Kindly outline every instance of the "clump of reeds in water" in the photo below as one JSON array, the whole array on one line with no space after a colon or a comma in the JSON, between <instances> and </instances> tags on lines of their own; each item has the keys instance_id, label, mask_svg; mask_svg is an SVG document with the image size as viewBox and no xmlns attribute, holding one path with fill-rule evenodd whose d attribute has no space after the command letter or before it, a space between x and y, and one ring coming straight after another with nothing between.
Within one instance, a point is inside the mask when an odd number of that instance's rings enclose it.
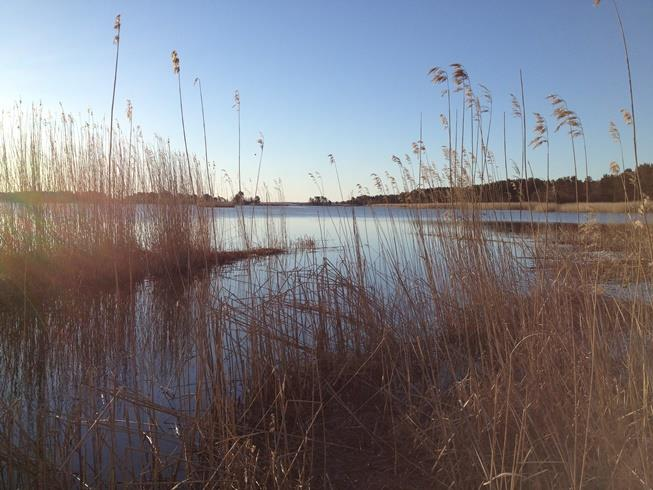
<instances>
[{"instance_id":1,"label":"clump of reeds in water","mask_svg":"<svg viewBox=\"0 0 653 490\"><path fill-rule=\"evenodd\" d=\"M70 114L48 115L37 105L27 112L19 105L3 120L2 153L7 156L3 170L0 227L0 287L5 295L20 296L27 290L42 292L63 288L124 287L130 282L149 276L183 278L193 271L229 260L216 246L220 238L212 221L216 218L211 208L196 206L204 192L207 177L196 160L190 161L185 153L174 152L161 142L152 145L145 142L139 130L133 131L131 121L133 108L128 106L129 134L123 134L119 126L112 131L91 121L77 123ZM108 165L108 139L113 140L112 165Z\"/></svg>"}]
</instances>

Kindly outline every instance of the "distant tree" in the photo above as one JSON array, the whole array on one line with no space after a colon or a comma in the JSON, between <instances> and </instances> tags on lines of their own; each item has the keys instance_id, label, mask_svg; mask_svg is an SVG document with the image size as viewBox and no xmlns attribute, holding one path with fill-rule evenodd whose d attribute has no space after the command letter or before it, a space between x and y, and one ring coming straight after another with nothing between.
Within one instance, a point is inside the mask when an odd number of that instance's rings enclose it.
<instances>
[{"instance_id":1,"label":"distant tree","mask_svg":"<svg viewBox=\"0 0 653 490\"><path fill-rule=\"evenodd\" d=\"M242 204L244 201L244 193L241 191L240 191L233 197L232 202L235 204Z\"/></svg>"},{"instance_id":2,"label":"distant tree","mask_svg":"<svg viewBox=\"0 0 653 490\"><path fill-rule=\"evenodd\" d=\"M309 198L309 203L313 205L329 205L333 203L327 198L328 197L323 196L315 196Z\"/></svg>"}]
</instances>

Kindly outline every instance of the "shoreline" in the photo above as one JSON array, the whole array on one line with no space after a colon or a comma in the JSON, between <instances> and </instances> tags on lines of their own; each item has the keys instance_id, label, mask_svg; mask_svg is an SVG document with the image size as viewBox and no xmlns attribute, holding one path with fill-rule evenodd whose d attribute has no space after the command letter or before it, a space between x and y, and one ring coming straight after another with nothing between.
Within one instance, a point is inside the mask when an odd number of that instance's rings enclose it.
<instances>
[{"instance_id":1,"label":"shoreline","mask_svg":"<svg viewBox=\"0 0 653 490\"><path fill-rule=\"evenodd\" d=\"M546 203L534 202L529 203L525 202L484 202L478 203L461 202L452 204L450 203L376 203L365 205L372 207L420 208L427 209L470 209L493 210L507 210L547 212L547 207ZM577 213L575 212L588 213L598 212L603 213L638 213L640 208L644 204L640 201L626 203L622 202L617 203L607 202L573 203L548 203L548 212Z\"/></svg>"}]
</instances>

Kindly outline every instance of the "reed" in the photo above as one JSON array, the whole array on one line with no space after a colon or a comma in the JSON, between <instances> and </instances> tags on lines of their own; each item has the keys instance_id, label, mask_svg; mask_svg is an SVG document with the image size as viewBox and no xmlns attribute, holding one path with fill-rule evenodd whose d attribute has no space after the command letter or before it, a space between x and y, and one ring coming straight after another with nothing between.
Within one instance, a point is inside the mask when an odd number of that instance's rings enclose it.
<instances>
[{"instance_id":1,"label":"reed","mask_svg":"<svg viewBox=\"0 0 653 490\"><path fill-rule=\"evenodd\" d=\"M119 58L120 38L121 20L120 15L117 15L114 22L114 32L115 30L114 41L116 48L114 74L111 106L110 115L109 142L109 152L108 159L110 171L109 178L109 196L112 192L112 183L115 178L115 172L112 159L113 139L113 131L114 111L116 87L117 83L118 65Z\"/></svg>"},{"instance_id":2,"label":"reed","mask_svg":"<svg viewBox=\"0 0 653 490\"><path fill-rule=\"evenodd\" d=\"M637 129L635 111L636 110L633 86L631 67L631 63L626 33L618 4L616 0L612 1L624 51L626 70L628 81L628 91L630 103L630 111L622 108L622 113L624 121L627 125L632 125L632 134L635 170L638 171L640 162L639 157L639 152L637 136ZM637 182L640 200L644 198L641 181L638 177ZM649 233L649 248L653 254L653 236ZM595 6L599 6L601 0L595 0ZM648 218L644 216L644 223L648 225Z\"/></svg>"},{"instance_id":3,"label":"reed","mask_svg":"<svg viewBox=\"0 0 653 490\"><path fill-rule=\"evenodd\" d=\"M29 121L18 135L3 134L2 153L21 156L16 165L7 165L5 171L6 185L16 186L6 190L31 189L36 190L4 194L0 216L0 290L20 295L26 280L32 290L41 294L61 287L122 288L151 276L186 276L190 271L220 262L230 254L216 248L222 233L212 208L196 206L196 197L188 192L191 186L202 189L199 179L193 186L187 167L188 161L184 154L171 152L158 145L147 144L138 131L135 135L132 126L133 109L129 103L127 113L130 134L125 135L108 127L82 122L76 123L70 115L48 118L37 109L26 115L17 108L15 112L6 116L4 128L12 127L15 121ZM108 139L115 145L116 178L110 189L105 185L115 165L107 165ZM231 247L243 246L237 237L223 236L223 241L232 243ZM38 162L38 167L23 166L23 162ZM27 148L23 141L35 142Z\"/></svg>"},{"instance_id":4,"label":"reed","mask_svg":"<svg viewBox=\"0 0 653 490\"><path fill-rule=\"evenodd\" d=\"M571 142L572 148L573 165L575 180L575 184L576 202L578 203L577 212L580 213L580 202L578 190L578 176L576 152L574 140L582 134L582 129L578 116L568 108L565 100L555 94L551 94L547 98L554 108L554 116L558 123L554 131L558 132L565 124L568 129L568 134Z\"/></svg>"},{"instance_id":5,"label":"reed","mask_svg":"<svg viewBox=\"0 0 653 490\"><path fill-rule=\"evenodd\" d=\"M335 158L333 154L329 154L328 157L329 158L329 162L334 168L336 175L338 186L339 191L341 199L344 203L344 197L338 171L337 164Z\"/></svg>"},{"instance_id":6,"label":"reed","mask_svg":"<svg viewBox=\"0 0 653 490\"><path fill-rule=\"evenodd\" d=\"M201 112L202 118L203 138L204 142L205 164L206 175L209 194L213 197L213 189L212 180L209 167L208 152L207 136L206 131L206 124L202 86L200 78L196 77L194 81L194 84L198 85L200 98Z\"/></svg>"},{"instance_id":7,"label":"reed","mask_svg":"<svg viewBox=\"0 0 653 490\"><path fill-rule=\"evenodd\" d=\"M545 200L545 207L544 211L546 215L545 219L548 226L549 214L549 197L550 175L550 152L548 130L548 126L544 117L539 113L534 113L536 124L534 130L535 138L530 142L530 146L535 149L542 145L546 145L546 177ZM545 233L545 250L548 240L548 234Z\"/></svg>"},{"instance_id":8,"label":"reed","mask_svg":"<svg viewBox=\"0 0 653 490\"><path fill-rule=\"evenodd\" d=\"M128 293L113 308L111 296L84 302L65 299L66 309L29 308L30 315L48 310L48 328L39 332L37 344L13 345L4 351L35 359L52 334L57 339L41 376L58 366L84 391L82 372L91 379L125 356L137 363L132 369L149 372L157 367L152 358L135 355L142 348L133 335L152 336L152 348L168 361L149 385L137 387L118 380L89 388L105 400L99 413L81 397L80 415L70 418L46 417L35 421L41 431L73 439L69 446L46 444L40 456L29 448L40 442L23 429L20 415L10 406L3 407L4 427L14 427L11 433L2 430L0 448L18 482L38 482L40 463L65 487L76 477L89 484L113 467L117 482L214 485L286 487L289 483L375 486L383 482L396 486L503 486L535 483L543 486L632 485L652 477L646 453L651 434L647 416L650 358L643 347L652 307L638 297L619 300L598 292L600 266L586 260L599 244L590 228L566 234L580 254L555 253L556 236L548 243L547 265L525 278L517 265L521 253L512 242L490 247L495 232L481 232L474 221L427 220L416 210L413 221L376 222L390 234L380 244L392 277L372 269L354 227L342 235L344 264L337 267L309 254L301 269L292 266L297 256L269 260L240 275L228 297L216 296L210 280L199 277L184 294L164 287L140 291L137 310ZM127 439L153 458L146 473L128 468L136 456L119 457L120 438ZM118 456L76 473L78 447L87 459L106 450ZM625 258L640 248L628 228L620 235ZM636 270L647 265L628 263L633 281L649 284ZM154 428L166 416L175 422L171 431ZM260 292L271 276L283 287ZM125 342L116 347L113 334L124 329ZM625 342L615 351L615 338ZM67 355L55 345L67 345Z\"/></svg>"},{"instance_id":9,"label":"reed","mask_svg":"<svg viewBox=\"0 0 653 490\"><path fill-rule=\"evenodd\" d=\"M234 102L233 107L237 113L237 122L238 132L237 134L238 148L238 196L242 199L243 196L241 178L241 102L239 90L235 90L234 95Z\"/></svg>"},{"instance_id":10,"label":"reed","mask_svg":"<svg viewBox=\"0 0 653 490\"><path fill-rule=\"evenodd\" d=\"M171 58L173 71L177 78L178 85L179 103L182 128L183 140L188 169L188 175L190 186L190 193L191 195L195 194L195 189L193 183L193 173L191 167L190 157L188 149L187 138L185 124L182 93L181 83L180 60L177 51L173 50L171 54Z\"/></svg>"}]
</instances>

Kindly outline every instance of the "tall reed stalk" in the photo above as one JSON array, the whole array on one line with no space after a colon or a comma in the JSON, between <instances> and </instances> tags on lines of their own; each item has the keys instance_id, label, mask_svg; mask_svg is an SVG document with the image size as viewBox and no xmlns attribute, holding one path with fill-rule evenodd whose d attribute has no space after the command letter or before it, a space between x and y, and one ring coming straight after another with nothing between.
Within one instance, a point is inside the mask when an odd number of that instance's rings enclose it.
<instances>
[{"instance_id":1,"label":"tall reed stalk","mask_svg":"<svg viewBox=\"0 0 653 490\"><path fill-rule=\"evenodd\" d=\"M546 177L545 200L545 220L546 224L545 233L545 251L548 250L549 206L550 169L550 148L548 130L548 126L545 118L538 112L534 113L535 118L534 139L530 142L530 146L535 149L542 145L546 145Z\"/></svg>"},{"instance_id":2,"label":"tall reed stalk","mask_svg":"<svg viewBox=\"0 0 653 490\"><path fill-rule=\"evenodd\" d=\"M253 237L254 231L253 232L254 224L254 217L256 205L259 197L258 194L260 175L262 164L264 148L264 137L262 133L259 133L259 138L257 139L257 143L259 147L259 157L255 187L252 205L252 215L250 227L250 236Z\"/></svg>"},{"instance_id":3,"label":"tall reed stalk","mask_svg":"<svg viewBox=\"0 0 653 490\"><path fill-rule=\"evenodd\" d=\"M237 135L238 157L238 196L242 199L243 193L242 194L241 173L241 102L239 90L235 90L234 95L234 102L233 106L237 113Z\"/></svg>"},{"instance_id":4,"label":"tall reed stalk","mask_svg":"<svg viewBox=\"0 0 653 490\"><path fill-rule=\"evenodd\" d=\"M622 17L616 0L611 0L613 6L619 29L623 46L625 59L628 82L628 91L630 102L630 112L624 110L624 119L627 124L631 124L633 129L632 131L633 151L635 167L635 172L638 186L639 196L635 196L635 200L639 199L643 199L642 187L639 172L639 152L637 136L637 121L635 109L635 105L629 49ZM650 251L653 255L653 236L648 226L647 210L644 208L643 217L644 222L647 226L647 231ZM593 0L596 6L600 5L600 0Z\"/></svg>"},{"instance_id":5,"label":"tall reed stalk","mask_svg":"<svg viewBox=\"0 0 653 490\"><path fill-rule=\"evenodd\" d=\"M190 156L188 149L183 104L180 69L180 60L177 51L173 50L171 54L171 57L173 72L177 77L180 113L182 128L182 132L186 159L188 171L188 175L190 187L190 194L195 196L195 189L193 179Z\"/></svg>"},{"instance_id":6,"label":"tall reed stalk","mask_svg":"<svg viewBox=\"0 0 653 490\"><path fill-rule=\"evenodd\" d=\"M113 197L114 193L115 179L115 166L112 159L113 143L113 129L115 98L117 81L119 57L120 41L121 17L119 13L115 18L114 23L114 43L116 46L114 71L111 106L110 113L109 140L108 158L109 174L109 196Z\"/></svg>"},{"instance_id":7,"label":"tall reed stalk","mask_svg":"<svg viewBox=\"0 0 653 490\"><path fill-rule=\"evenodd\" d=\"M340 193L341 201L344 202L344 197L338 171L337 164L335 158L333 154L329 154L328 157L329 158L329 162L334 168L336 174L339 191Z\"/></svg>"},{"instance_id":8,"label":"tall reed stalk","mask_svg":"<svg viewBox=\"0 0 653 490\"><path fill-rule=\"evenodd\" d=\"M575 199L577 207L577 220L580 224L580 202L578 188L578 179L577 162L575 146L575 139L581 135L581 130L580 121L576 113L568 108L565 100L555 94L547 95L547 100L553 105L554 109L553 114L557 122L555 132L558 132L563 126L567 126L568 131L568 135L570 139L572 148L572 154L575 182Z\"/></svg>"},{"instance_id":9,"label":"tall reed stalk","mask_svg":"<svg viewBox=\"0 0 653 490\"><path fill-rule=\"evenodd\" d=\"M448 114L446 119L443 118L446 128L448 137L448 145L446 158L449 164L449 179L450 195L452 206L454 201L454 167L452 153L452 131L450 126L451 118L451 99L449 77L447 72L443 68L435 66L428 71L434 85L446 84L446 88L443 91L443 95L447 95L447 106Z\"/></svg>"},{"instance_id":10,"label":"tall reed stalk","mask_svg":"<svg viewBox=\"0 0 653 490\"><path fill-rule=\"evenodd\" d=\"M212 181L209 168L208 153L205 112L204 105L202 87L201 81L199 77L195 77L194 83L198 86L199 90L201 110L202 120L203 136L204 146L205 166L207 182L207 186L209 191L209 193L213 198L213 190Z\"/></svg>"}]
</instances>

